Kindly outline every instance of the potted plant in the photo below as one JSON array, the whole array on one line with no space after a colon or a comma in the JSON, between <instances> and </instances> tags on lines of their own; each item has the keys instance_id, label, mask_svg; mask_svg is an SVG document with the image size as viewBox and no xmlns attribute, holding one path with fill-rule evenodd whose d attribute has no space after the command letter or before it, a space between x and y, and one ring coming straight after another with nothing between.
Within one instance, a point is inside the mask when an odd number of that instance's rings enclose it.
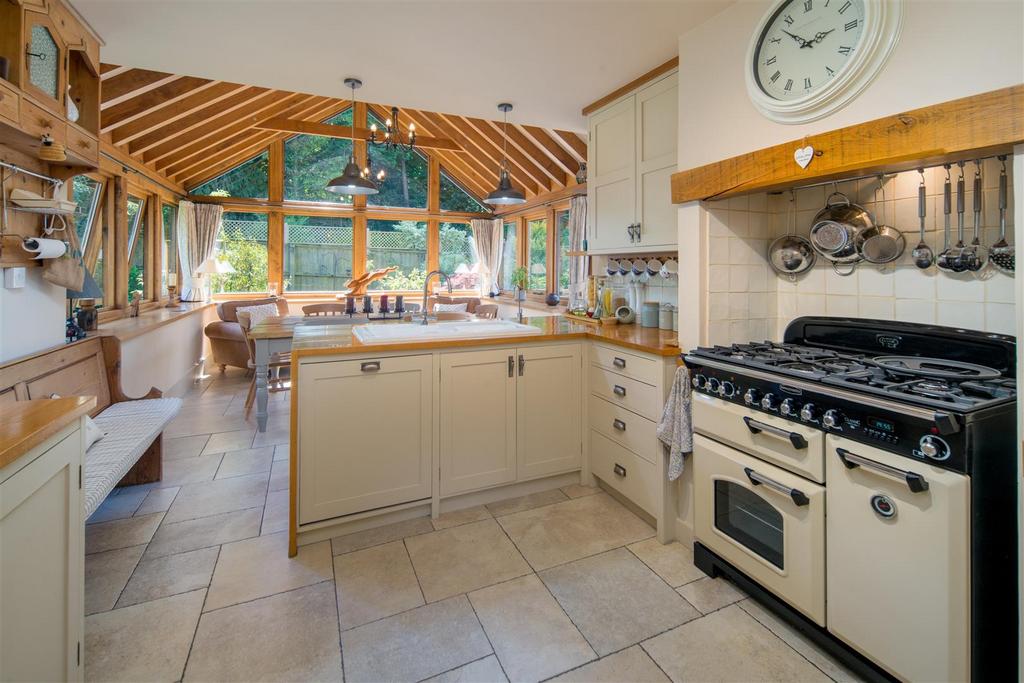
<instances>
[{"instance_id":1,"label":"potted plant","mask_svg":"<svg viewBox=\"0 0 1024 683\"><path fill-rule=\"evenodd\" d=\"M525 265L517 268L511 273L510 278L511 283L516 289L516 298L519 302L525 300L525 292L528 280L528 271Z\"/></svg>"}]
</instances>

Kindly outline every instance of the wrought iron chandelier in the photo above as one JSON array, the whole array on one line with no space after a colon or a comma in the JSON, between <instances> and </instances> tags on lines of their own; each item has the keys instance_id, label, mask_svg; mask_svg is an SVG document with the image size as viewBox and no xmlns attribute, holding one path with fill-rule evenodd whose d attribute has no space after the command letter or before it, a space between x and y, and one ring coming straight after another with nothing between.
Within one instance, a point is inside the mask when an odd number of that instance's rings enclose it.
<instances>
[{"instance_id":1,"label":"wrought iron chandelier","mask_svg":"<svg viewBox=\"0 0 1024 683\"><path fill-rule=\"evenodd\" d=\"M370 126L369 142L377 146L382 146L386 149L399 149L409 152L414 150L416 138L415 123L410 123L405 134L405 141L399 140L399 109L393 105L391 109L391 118L386 119L382 137L378 137L379 129L375 123Z\"/></svg>"}]
</instances>

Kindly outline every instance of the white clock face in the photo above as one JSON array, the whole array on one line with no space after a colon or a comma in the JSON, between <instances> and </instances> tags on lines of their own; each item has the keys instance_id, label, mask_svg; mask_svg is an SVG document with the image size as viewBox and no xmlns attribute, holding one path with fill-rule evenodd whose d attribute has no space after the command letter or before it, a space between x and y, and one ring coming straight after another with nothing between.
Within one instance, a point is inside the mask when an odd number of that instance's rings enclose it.
<instances>
[{"instance_id":1,"label":"white clock face","mask_svg":"<svg viewBox=\"0 0 1024 683\"><path fill-rule=\"evenodd\" d=\"M782 3L766 23L753 52L753 74L759 88L770 98L780 101L789 101L806 97L829 85L857 53L864 35L865 15L865 0L791 0Z\"/></svg>"}]
</instances>

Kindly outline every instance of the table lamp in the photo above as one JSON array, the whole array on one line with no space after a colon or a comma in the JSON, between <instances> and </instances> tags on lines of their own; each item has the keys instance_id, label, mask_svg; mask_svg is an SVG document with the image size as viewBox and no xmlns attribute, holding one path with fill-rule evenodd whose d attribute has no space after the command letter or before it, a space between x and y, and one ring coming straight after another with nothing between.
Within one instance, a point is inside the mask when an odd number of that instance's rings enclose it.
<instances>
[{"instance_id":1,"label":"table lamp","mask_svg":"<svg viewBox=\"0 0 1024 683\"><path fill-rule=\"evenodd\" d=\"M229 262L216 260L216 257L210 257L196 269L195 274L203 279L207 287L207 302L212 301L212 281L207 277L211 275L230 274L236 272Z\"/></svg>"}]
</instances>

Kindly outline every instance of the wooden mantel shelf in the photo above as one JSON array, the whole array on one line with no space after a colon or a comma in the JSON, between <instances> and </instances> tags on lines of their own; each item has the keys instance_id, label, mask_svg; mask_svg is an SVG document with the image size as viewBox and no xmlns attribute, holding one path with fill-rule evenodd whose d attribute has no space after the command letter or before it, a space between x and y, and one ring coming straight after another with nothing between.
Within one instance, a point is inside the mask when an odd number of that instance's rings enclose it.
<instances>
[{"instance_id":1,"label":"wooden mantel shelf","mask_svg":"<svg viewBox=\"0 0 1024 683\"><path fill-rule=\"evenodd\" d=\"M910 170L919 167L1011 152L1014 145L1024 142L1024 84L930 106L803 138L673 174L671 182L673 203L716 199L878 173ZM794 150L811 144L817 153L806 169L800 168L794 160Z\"/></svg>"}]
</instances>

